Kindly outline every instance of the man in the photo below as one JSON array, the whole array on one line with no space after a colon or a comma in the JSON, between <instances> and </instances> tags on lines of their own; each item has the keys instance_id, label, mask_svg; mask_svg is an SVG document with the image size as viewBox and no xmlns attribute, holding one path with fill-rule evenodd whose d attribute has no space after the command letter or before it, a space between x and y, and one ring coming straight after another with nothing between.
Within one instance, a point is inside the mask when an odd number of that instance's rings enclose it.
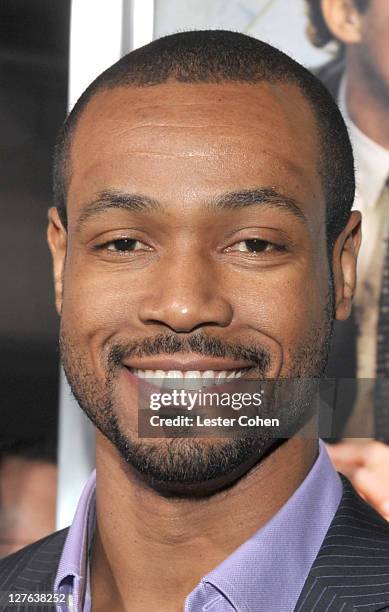
<instances>
[{"instance_id":1,"label":"man","mask_svg":"<svg viewBox=\"0 0 389 612\"><path fill-rule=\"evenodd\" d=\"M57 207L50 210L48 238L53 258L57 309L61 316L61 353L66 375L79 403L97 427L96 470L86 486L72 526L0 563L0 590L32 589L73 595L73 611L218 611L345 610L360 606L372 612L389 607L389 541L387 523L333 469L323 445L312 435L303 396L278 407L278 416L302 434L280 439L264 434L234 437L142 437L137 424L137 392L155 379L199 379L210 388L222 378L305 381L322 376L326 363L333 319L345 320L350 312L360 238L360 213L351 211L354 194L353 158L345 126L336 105L320 82L301 66L269 45L235 32L186 32L165 37L127 55L97 79L83 95L69 117L58 144L55 172Z\"/></svg>"},{"instance_id":2,"label":"man","mask_svg":"<svg viewBox=\"0 0 389 612\"><path fill-rule=\"evenodd\" d=\"M337 102L347 123L355 154L357 183L356 208L362 211L364 222L364 238L358 262L358 281L353 313L346 325L339 325L335 327L334 345L329 362L328 375L347 378L357 377L360 381L358 391L349 403L354 407L344 432L345 437L365 436L364 440L347 440L330 448L330 453L338 469L349 476L355 487L381 512L389 518L389 446L377 440L389 441L389 391L387 386L377 387L374 379L389 378L389 323L387 297L389 273L389 249L386 245L389 234L389 45L389 3L385 0L307 0L310 18L310 38L315 45L321 47L330 43L338 45L337 56L316 73L328 88Z\"/></svg>"}]
</instances>

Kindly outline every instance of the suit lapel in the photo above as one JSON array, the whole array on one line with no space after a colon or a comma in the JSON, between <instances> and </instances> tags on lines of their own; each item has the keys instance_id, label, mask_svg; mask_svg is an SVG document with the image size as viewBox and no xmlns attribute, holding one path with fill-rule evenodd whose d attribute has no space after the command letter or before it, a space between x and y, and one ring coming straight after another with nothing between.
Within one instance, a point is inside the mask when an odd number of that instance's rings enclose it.
<instances>
[{"instance_id":1,"label":"suit lapel","mask_svg":"<svg viewBox=\"0 0 389 612\"><path fill-rule=\"evenodd\" d=\"M349 612L357 610L361 612L376 612L382 610L389 610L389 529L386 521L359 497L347 479L341 475L344 489L341 502L310 572L294 612Z\"/></svg>"},{"instance_id":2,"label":"suit lapel","mask_svg":"<svg viewBox=\"0 0 389 612\"><path fill-rule=\"evenodd\" d=\"M0 591L33 592L52 592L55 578L60 558L62 552L68 529L64 529L53 534L19 551L0 561ZM28 612L37 612L43 609L39 604L29 604ZM12 608L16 612L19 610L26 610L25 606L16 607ZM48 605L44 608L48 612L51 610L55 610L55 606L50 607Z\"/></svg>"}]
</instances>

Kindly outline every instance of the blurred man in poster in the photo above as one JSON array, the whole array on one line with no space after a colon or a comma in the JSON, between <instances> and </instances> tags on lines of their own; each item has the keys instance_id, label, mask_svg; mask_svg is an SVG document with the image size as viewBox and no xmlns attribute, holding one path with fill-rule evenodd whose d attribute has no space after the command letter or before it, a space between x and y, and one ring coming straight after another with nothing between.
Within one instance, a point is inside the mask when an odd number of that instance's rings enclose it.
<instances>
[{"instance_id":1,"label":"blurred man in poster","mask_svg":"<svg viewBox=\"0 0 389 612\"><path fill-rule=\"evenodd\" d=\"M330 376L360 379L352 411L344 431L345 436L366 435L364 440L348 440L330 447L330 452L338 469L348 474L354 484L370 502L381 508L389 503L389 446L383 443L389 441L389 396L386 380L380 388L374 380L389 379L389 188L389 2L385 0L306 0L310 19L309 37L316 46L323 47L330 43L336 46L335 56L316 73L336 99L348 126L356 160L357 192L355 207L363 212L364 236L358 266L359 277L353 316L348 324L337 328L328 372Z\"/></svg>"}]
</instances>

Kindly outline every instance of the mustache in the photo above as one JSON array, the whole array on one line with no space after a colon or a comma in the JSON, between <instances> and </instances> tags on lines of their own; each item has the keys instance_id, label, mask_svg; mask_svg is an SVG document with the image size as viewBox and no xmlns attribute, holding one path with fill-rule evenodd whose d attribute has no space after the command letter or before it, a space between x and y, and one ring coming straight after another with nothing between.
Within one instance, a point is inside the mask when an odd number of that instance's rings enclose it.
<instances>
[{"instance_id":1,"label":"mustache","mask_svg":"<svg viewBox=\"0 0 389 612\"><path fill-rule=\"evenodd\" d=\"M172 334L159 334L152 338L148 338L135 342L115 343L108 352L108 362L111 369L119 366L123 360L133 357L145 357L166 354L192 353L206 357L229 358L250 362L259 374L263 374L270 368L272 361L271 355L267 349L258 345L246 345L239 343L223 341L218 338L202 334L196 334L185 338Z\"/></svg>"}]
</instances>

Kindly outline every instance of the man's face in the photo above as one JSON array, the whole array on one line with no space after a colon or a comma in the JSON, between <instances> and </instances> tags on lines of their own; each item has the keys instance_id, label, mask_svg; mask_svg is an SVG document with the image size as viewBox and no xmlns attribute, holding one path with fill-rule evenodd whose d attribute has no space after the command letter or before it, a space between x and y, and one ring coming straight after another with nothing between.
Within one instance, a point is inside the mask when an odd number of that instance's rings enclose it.
<instances>
[{"instance_id":1,"label":"man's face","mask_svg":"<svg viewBox=\"0 0 389 612\"><path fill-rule=\"evenodd\" d=\"M63 270L63 283L57 291L57 301L61 316L61 351L66 374L79 403L118 450L119 454L157 487L182 487L223 478L225 482L243 466L255 463L276 444L273 439L237 440L194 439L152 440L137 438L137 385L141 376L162 376L169 371L178 376L205 374L207 378L241 375L245 378L312 377L321 375L327 354L331 325L331 293L325 231L325 203L319 173L319 143L312 110L298 89L290 84L182 84L171 82L162 85L142 88L119 88L94 95L76 129L71 154L71 172L68 194L68 231L66 251L54 248L54 260Z\"/></svg>"}]
</instances>

